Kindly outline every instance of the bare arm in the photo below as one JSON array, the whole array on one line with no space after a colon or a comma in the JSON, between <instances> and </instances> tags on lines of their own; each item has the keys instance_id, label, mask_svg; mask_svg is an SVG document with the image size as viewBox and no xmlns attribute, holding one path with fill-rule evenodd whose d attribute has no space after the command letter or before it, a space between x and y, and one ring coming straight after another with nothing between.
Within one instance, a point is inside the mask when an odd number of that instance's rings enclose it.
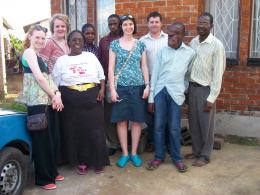
<instances>
[{"instance_id":1,"label":"bare arm","mask_svg":"<svg viewBox=\"0 0 260 195\"><path fill-rule=\"evenodd\" d=\"M112 51L112 50L110 47L109 54L109 61L108 76L110 88L111 94L111 100L112 102L116 102L118 97L119 97L116 91L114 83L114 74L116 59L116 53Z\"/></svg>"},{"instance_id":2,"label":"bare arm","mask_svg":"<svg viewBox=\"0 0 260 195\"><path fill-rule=\"evenodd\" d=\"M55 94L48 82L43 75L39 67L36 54L35 53L32 49L27 49L24 53L24 58L27 62L31 70L37 81L37 82L47 94L51 97L53 103L54 100L55 104L54 107L58 106L59 104L59 108L62 104L60 96L62 95L60 93L56 93L56 96ZM55 91L59 89L57 87L55 84Z\"/></svg>"},{"instance_id":3,"label":"bare arm","mask_svg":"<svg viewBox=\"0 0 260 195\"><path fill-rule=\"evenodd\" d=\"M142 54L141 64L141 68L144 80L144 81L146 85L142 98L145 99L148 97L150 88L149 79L149 73L146 60L146 54L145 49Z\"/></svg>"}]
</instances>

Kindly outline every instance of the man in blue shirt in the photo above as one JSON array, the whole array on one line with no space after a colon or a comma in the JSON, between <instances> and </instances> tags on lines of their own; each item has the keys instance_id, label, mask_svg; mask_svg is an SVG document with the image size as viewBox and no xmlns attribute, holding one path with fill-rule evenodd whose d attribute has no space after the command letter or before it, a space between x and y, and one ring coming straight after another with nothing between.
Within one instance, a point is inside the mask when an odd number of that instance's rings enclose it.
<instances>
[{"instance_id":1,"label":"man in blue shirt","mask_svg":"<svg viewBox=\"0 0 260 195\"><path fill-rule=\"evenodd\" d=\"M195 51L183 43L183 41L185 34L185 28L183 24L179 22L175 22L170 27L168 33L168 46L166 46L157 52L155 64L154 65L152 74L148 108L149 112L154 112L155 118L155 134L154 138L155 142L155 159L147 165L147 169L152 170L156 169L164 161L165 157L164 143L165 141L165 128L167 120L170 133L170 155L179 172L184 172L188 170L188 168L182 161L182 157L180 154L180 144L181 130L180 126L182 113L182 105L185 99L184 92L188 89L190 69L195 56Z\"/></svg>"}]
</instances>

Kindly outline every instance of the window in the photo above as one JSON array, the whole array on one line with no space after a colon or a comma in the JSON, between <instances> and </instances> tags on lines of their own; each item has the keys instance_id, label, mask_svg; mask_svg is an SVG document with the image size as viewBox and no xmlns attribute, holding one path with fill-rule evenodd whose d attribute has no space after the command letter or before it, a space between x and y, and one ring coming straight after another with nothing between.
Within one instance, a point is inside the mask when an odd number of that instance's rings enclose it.
<instances>
[{"instance_id":1,"label":"window","mask_svg":"<svg viewBox=\"0 0 260 195\"><path fill-rule=\"evenodd\" d=\"M109 32L108 26L107 19L110 15L115 13L115 0L97 0L97 14L98 32L98 39L99 41L102 37L106 36Z\"/></svg>"},{"instance_id":2,"label":"window","mask_svg":"<svg viewBox=\"0 0 260 195\"><path fill-rule=\"evenodd\" d=\"M260 58L260 0L254 0L253 3L253 13L252 24L251 35L250 52L250 58Z\"/></svg>"},{"instance_id":3,"label":"window","mask_svg":"<svg viewBox=\"0 0 260 195\"><path fill-rule=\"evenodd\" d=\"M225 48L227 58L237 58L238 42L238 36L239 8L239 0L207 0L206 3L206 10L212 14L214 19L214 26L212 30L212 32L223 44Z\"/></svg>"},{"instance_id":4,"label":"window","mask_svg":"<svg viewBox=\"0 0 260 195\"><path fill-rule=\"evenodd\" d=\"M66 0L66 14L69 16L70 24L71 31L76 29L81 30L82 26L87 23L87 0Z\"/></svg>"}]
</instances>

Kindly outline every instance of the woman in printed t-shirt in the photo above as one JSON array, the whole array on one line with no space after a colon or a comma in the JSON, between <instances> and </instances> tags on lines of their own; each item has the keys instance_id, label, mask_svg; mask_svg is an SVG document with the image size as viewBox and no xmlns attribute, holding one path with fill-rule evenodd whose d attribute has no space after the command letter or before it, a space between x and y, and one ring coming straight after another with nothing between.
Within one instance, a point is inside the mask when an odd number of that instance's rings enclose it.
<instances>
[{"instance_id":1,"label":"woman in printed t-shirt","mask_svg":"<svg viewBox=\"0 0 260 195\"><path fill-rule=\"evenodd\" d=\"M68 16L61 14L55 14L50 20L50 31L52 32L52 36L46 40L44 47L39 51L39 54L43 59L49 66L49 70L51 74L53 69L53 68L58 58L69 53L69 48L65 39L65 37L69 30L69 20Z\"/></svg>"},{"instance_id":2,"label":"woman in printed t-shirt","mask_svg":"<svg viewBox=\"0 0 260 195\"><path fill-rule=\"evenodd\" d=\"M58 59L53 69L52 76L54 81L61 91L64 108L60 115L60 123L64 133L64 148L66 152L66 157L70 165L78 164L77 173L81 175L87 174L87 166L93 166L96 173L98 174L104 172L104 166L110 165L106 144L104 130L104 111L102 101L104 97L105 83L105 76L101 65L95 55L89 52L81 52L85 42L84 36L79 30L73 30L68 37L68 44L71 50L71 53L63 56Z\"/></svg>"}]
</instances>

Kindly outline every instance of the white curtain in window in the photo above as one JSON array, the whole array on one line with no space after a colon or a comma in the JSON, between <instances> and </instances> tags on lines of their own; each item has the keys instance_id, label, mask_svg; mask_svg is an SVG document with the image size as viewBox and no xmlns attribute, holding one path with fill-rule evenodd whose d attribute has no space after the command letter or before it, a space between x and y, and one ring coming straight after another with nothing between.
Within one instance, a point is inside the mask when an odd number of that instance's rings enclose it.
<instances>
[{"instance_id":1,"label":"white curtain in window","mask_svg":"<svg viewBox=\"0 0 260 195\"><path fill-rule=\"evenodd\" d=\"M76 29L81 30L82 26L87 23L87 0L69 0L68 12L70 21L71 30L75 30Z\"/></svg>"},{"instance_id":2,"label":"white curtain in window","mask_svg":"<svg viewBox=\"0 0 260 195\"><path fill-rule=\"evenodd\" d=\"M109 33L108 24L107 20L110 15L115 13L115 0L97 0L97 14L98 32L98 40L105 36Z\"/></svg>"},{"instance_id":3,"label":"white curtain in window","mask_svg":"<svg viewBox=\"0 0 260 195\"><path fill-rule=\"evenodd\" d=\"M239 9L239 0L207 0L207 4L206 5L208 10L207 11L211 13L213 15L214 21L214 26L212 30L212 32L223 44L225 48L227 58L236 58L237 56L238 33L238 29Z\"/></svg>"},{"instance_id":4,"label":"white curtain in window","mask_svg":"<svg viewBox=\"0 0 260 195\"><path fill-rule=\"evenodd\" d=\"M251 38L251 42L250 57L253 58L260 58L260 0L254 0L254 5L253 18L253 22Z\"/></svg>"}]
</instances>

